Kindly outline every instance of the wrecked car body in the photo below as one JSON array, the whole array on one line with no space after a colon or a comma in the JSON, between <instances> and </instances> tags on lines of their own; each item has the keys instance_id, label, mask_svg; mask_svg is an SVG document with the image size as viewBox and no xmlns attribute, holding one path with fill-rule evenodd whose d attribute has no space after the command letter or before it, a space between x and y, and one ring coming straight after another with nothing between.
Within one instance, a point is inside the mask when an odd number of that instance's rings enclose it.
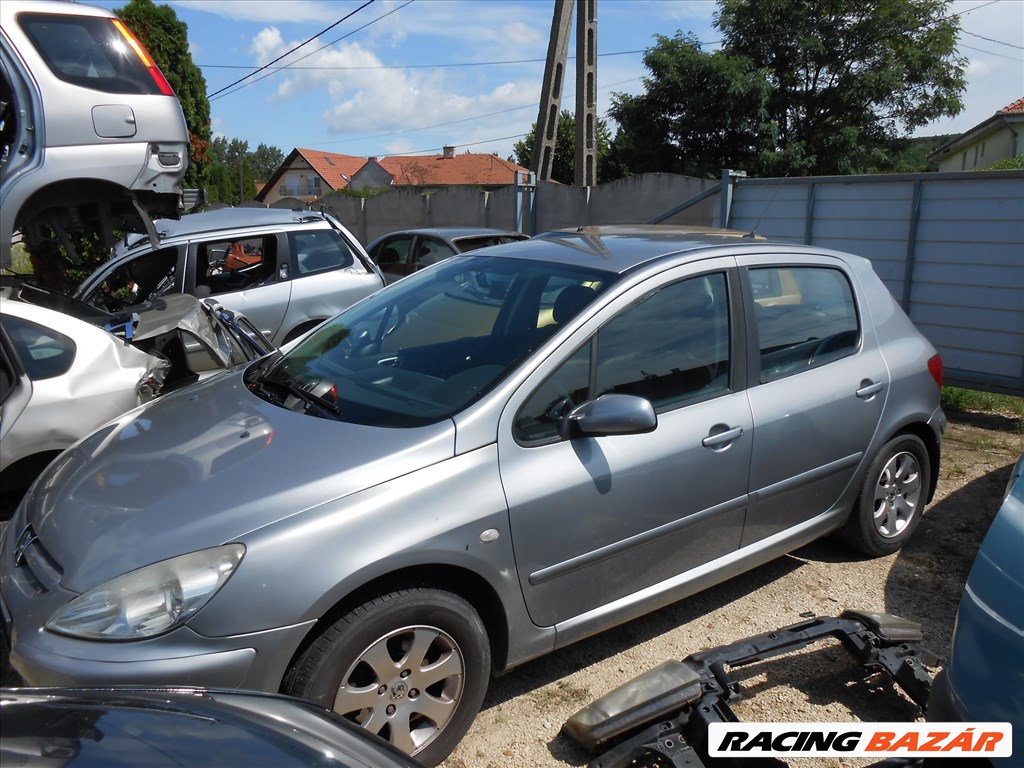
<instances>
[{"instance_id":1,"label":"wrecked car body","mask_svg":"<svg viewBox=\"0 0 1024 768\"><path fill-rule=\"evenodd\" d=\"M151 399L267 354L274 348L241 317L188 296L171 296L116 314L99 311L67 297L18 281L4 280L0 289L1 322L33 384L33 394L15 426L5 436L0 454L0 478L6 491L26 486L57 454L107 421Z\"/></svg>"}]
</instances>

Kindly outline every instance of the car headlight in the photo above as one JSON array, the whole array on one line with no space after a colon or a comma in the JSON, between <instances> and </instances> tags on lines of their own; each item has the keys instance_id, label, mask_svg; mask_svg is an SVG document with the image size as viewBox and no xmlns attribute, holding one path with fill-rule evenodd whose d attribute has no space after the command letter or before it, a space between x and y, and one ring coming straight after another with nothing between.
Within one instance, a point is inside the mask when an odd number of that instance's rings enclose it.
<instances>
[{"instance_id":1,"label":"car headlight","mask_svg":"<svg viewBox=\"0 0 1024 768\"><path fill-rule=\"evenodd\" d=\"M147 638L169 631L183 624L209 601L234 573L246 550L242 544L231 544L187 554L144 567L111 580L70 601L46 623L46 629L80 638L95 640L135 640Z\"/></svg>"}]
</instances>

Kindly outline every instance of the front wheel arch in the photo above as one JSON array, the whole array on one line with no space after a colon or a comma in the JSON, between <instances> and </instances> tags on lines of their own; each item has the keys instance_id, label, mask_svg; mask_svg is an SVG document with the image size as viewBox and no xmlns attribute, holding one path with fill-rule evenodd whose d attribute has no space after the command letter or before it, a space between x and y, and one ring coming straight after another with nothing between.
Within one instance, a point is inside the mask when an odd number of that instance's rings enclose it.
<instances>
[{"instance_id":1,"label":"front wheel arch","mask_svg":"<svg viewBox=\"0 0 1024 768\"><path fill-rule=\"evenodd\" d=\"M466 600L474 609L484 623L490 642L493 673L503 671L507 665L509 628L502 602L494 588L482 577L469 569L445 564L427 564L407 568L376 577L349 593L321 615L292 655L287 668L292 669L297 660L324 630L354 608L376 595L411 588L434 588L453 593Z\"/></svg>"},{"instance_id":2,"label":"front wheel arch","mask_svg":"<svg viewBox=\"0 0 1024 768\"><path fill-rule=\"evenodd\" d=\"M430 766L440 763L456 746L479 713L491 674L489 635L474 607L457 593L432 587L413 587L374 594L325 628L292 664L281 687L285 693L306 698L344 715Z\"/></svg>"}]
</instances>

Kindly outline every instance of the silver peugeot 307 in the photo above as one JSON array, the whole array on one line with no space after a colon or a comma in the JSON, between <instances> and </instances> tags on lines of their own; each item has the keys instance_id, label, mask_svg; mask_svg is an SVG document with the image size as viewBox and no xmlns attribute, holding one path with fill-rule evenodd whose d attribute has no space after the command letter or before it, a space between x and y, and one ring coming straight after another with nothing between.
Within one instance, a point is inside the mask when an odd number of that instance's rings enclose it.
<instances>
[{"instance_id":1,"label":"silver peugeot 307","mask_svg":"<svg viewBox=\"0 0 1024 768\"><path fill-rule=\"evenodd\" d=\"M491 671L504 670L694 593L836 530L872 556L894 552L908 540L935 488L945 418L940 409L941 361L862 258L810 247L657 228L599 228L557 233L482 250L435 265L359 302L292 348L134 410L67 450L32 487L6 530L2 548L2 597L13 666L31 685L156 684L279 690L321 702L429 764L440 762L464 734L481 704Z\"/></svg>"}]
</instances>

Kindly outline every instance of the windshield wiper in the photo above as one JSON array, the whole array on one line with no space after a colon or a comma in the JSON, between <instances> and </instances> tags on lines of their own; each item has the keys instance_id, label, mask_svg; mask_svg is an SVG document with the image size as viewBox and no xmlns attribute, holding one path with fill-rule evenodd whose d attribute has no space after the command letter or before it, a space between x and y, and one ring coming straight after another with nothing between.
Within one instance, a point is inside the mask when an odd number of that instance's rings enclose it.
<instances>
[{"instance_id":1,"label":"windshield wiper","mask_svg":"<svg viewBox=\"0 0 1024 768\"><path fill-rule=\"evenodd\" d=\"M337 403L303 389L296 379L282 371L275 368L268 373L262 373L254 379L259 384L271 384L282 388L290 394L323 414L340 421L341 409Z\"/></svg>"}]
</instances>

